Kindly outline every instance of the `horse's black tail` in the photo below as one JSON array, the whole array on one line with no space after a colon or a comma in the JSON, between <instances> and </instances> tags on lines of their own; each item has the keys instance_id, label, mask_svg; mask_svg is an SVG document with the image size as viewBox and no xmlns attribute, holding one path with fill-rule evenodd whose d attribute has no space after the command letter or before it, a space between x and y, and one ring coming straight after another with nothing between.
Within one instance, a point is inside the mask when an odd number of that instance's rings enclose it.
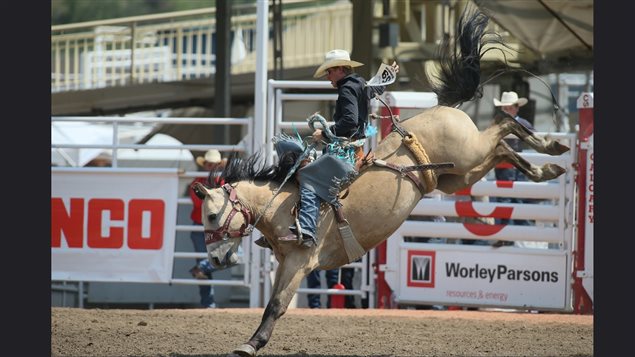
<instances>
[{"instance_id":1,"label":"horse's black tail","mask_svg":"<svg viewBox=\"0 0 635 357\"><path fill-rule=\"evenodd\" d=\"M483 55L488 51L497 47L483 48L488 44L497 44L509 49L498 34L485 31L489 21L489 16L475 8L466 7L457 24L455 41L447 38L441 43L438 54L439 62L439 72L436 80L428 80L438 100L438 104L453 107L457 106L464 102L482 98L482 89L480 85L480 62Z\"/></svg>"}]
</instances>

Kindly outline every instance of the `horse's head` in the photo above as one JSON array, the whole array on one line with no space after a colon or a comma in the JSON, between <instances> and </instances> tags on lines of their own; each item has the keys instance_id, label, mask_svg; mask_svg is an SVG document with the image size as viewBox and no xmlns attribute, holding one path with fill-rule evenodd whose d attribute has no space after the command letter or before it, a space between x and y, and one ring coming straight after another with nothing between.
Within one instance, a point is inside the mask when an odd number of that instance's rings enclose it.
<instances>
[{"instance_id":1,"label":"horse's head","mask_svg":"<svg viewBox=\"0 0 635 357\"><path fill-rule=\"evenodd\" d=\"M253 219L251 211L237 198L236 190L230 184L226 184L219 188L209 189L199 183L195 183L192 187L197 196L203 200L202 209L202 220L204 227L204 232L209 261L217 269L224 269L237 264L238 260L236 252L241 242L242 237L248 235L247 228Z\"/></svg>"}]
</instances>

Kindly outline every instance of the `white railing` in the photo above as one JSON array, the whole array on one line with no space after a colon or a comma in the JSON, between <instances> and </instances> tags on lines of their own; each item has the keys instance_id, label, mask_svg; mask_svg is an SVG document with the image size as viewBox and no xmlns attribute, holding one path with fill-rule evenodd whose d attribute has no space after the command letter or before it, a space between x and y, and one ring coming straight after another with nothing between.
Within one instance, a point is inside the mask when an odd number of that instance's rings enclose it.
<instances>
[{"instance_id":1,"label":"white railing","mask_svg":"<svg viewBox=\"0 0 635 357\"><path fill-rule=\"evenodd\" d=\"M209 78L215 71L215 43L213 39L216 31L215 8L204 9L55 26L51 27L51 87L53 92L80 90L154 82L176 81L200 78ZM333 48L352 50L352 5L348 2L339 2L322 6L316 11L316 1L293 1L304 6L283 11L283 66L287 69L292 68L317 66L322 62L324 53ZM240 7L240 12L233 15L231 21L231 74L254 73L256 62L256 15ZM268 69L273 69L273 51L269 50ZM273 49L273 41L269 35L269 46Z\"/></svg>"},{"instance_id":2,"label":"white railing","mask_svg":"<svg viewBox=\"0 0 635 357\"><path fill-rule=\"evenodd\" d=\"M245 141L244 144L229 145L215 144L217 145L202 144L159 145L121 143L120 126L127 124L134 124L151 123L157 125L169 124L190 125L240 125L246 127L246 133L251 133L252 129L252 118L246 118L155 118L130 116L126 117L88 117L66 116L55 116L50 118L52 123L67 122L98 123L112 123L112 133L110 137L111 142L107 143L91 143L87 142L73 143L56 142L52 139L51 149L57 151L64 148L71 149L105 149L112 152L112 167L117 167L118 151L122 149L148 149L171 150L175 149L203 151L210 149L216 149L220 151L235 151L252 153L253 149L250 141Z\"/></svg>"}]
</instances>

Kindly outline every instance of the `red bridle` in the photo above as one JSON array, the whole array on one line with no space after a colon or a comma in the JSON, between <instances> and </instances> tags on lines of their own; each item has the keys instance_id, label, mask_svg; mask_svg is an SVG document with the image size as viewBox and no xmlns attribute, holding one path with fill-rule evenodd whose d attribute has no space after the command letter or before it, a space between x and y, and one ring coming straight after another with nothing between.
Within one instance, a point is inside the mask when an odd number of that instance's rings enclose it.
<instances>
[{"instance_id":1,"label":"red bridle","mask_svg":"<svg viewBox=\"0 0 635 357\"><path fill-rule=\"evenodd\" d=\"M204 232L206 245L222 240L226 240L230 238L242 237L249 234L245 234L245 230L252 221L252 216L250 210L238 199L236 190L229 184L224 184L222 187L225 192L229 195L229 200L232 205L232 209L225 220L224 224L216 230L205 230ZM238 231L229 231L230 224L236 213L241 213L244 218L244 222Z\"/></svg>"}]
</instances>

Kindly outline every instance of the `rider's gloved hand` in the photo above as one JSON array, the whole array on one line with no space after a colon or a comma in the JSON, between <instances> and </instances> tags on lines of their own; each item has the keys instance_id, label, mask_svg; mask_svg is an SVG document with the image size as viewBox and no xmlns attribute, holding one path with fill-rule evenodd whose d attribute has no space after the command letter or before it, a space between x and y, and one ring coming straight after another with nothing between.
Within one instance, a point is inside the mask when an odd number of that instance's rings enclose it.
<instances>
[{"instance_id":1,"label":"rider's gloved hand","mask_svg":"<svg viewBox=\"0 0 635 357\"><path fill-rule=\"evenodd\" d=\"M314 141L315 142L319 142L322 140L323 140L322 130L321 129L317 129L313 132L312 137Z\"/></svg>"},{"instance_id":2,"label":"rider's gloved hand","mask_svg":"<svg viewBox=\"0 0 635 357\"><path fill-rule=\"evenodd\" d=\"M395 60L391 65L393 68L395 72L395 74L398 74L399 72L399 66L396 62Z\"/></svg>"}]
</instances>

